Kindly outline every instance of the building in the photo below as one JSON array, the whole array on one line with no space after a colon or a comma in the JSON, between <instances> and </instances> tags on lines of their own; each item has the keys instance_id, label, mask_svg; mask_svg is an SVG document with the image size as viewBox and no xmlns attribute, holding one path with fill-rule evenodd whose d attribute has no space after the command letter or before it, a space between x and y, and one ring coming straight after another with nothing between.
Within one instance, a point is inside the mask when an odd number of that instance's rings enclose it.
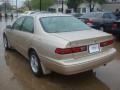
<instances>
[{"instance_id":1,"label":"building","mask_svg":"<svg viewBox=\"0 0 120 90\"><path fill-rule=\"evenodd\" d=\"M77 12L82 14L87 13L91 12L90 11L90 9L88 3L83 3L79 5L78 8ZM95 4L94 11L98 11L102 10L102 8L100 4Z\"/></svg>"},{"instance_id":2,"label":"building","mask_svg":"<svg viewBox=\"0 0 120 90\"><path fill-rule=\"evenodd\" d=\"M94 11L107 11L114 12L116 9L120 9L120 0L106 0L106 3L102 5L98 4L97 2L94 7ZM87 13L91 12L90 11L89 4L85 2L81 4L78 6L77 12L82 14ZM62 0L56 0L56 4L55 4L49 8L49 11L54 12L62 12ZM69 10L66 4L65 5L66 0L63 0L64 4L63 5L63 11L65 14L67 10ZM73 13L73 10L72 11Z\"/></svg>"},{"instance_id":3,"label":"building","mask_svg":"<svg viewBox=\"0 0 120 90\"><path fill-rule=\"evenodd\" d=\"M66 6L65 2L68 0L56 0L56 4L50 7L49 10L49 11L54 12L62 12L62 3L65 3L63 4L63 11L64 13L69 12L73 12L73 9L68 9L67 4ZM89 6L88 3L83 3L79 5L77 11L77 12L82 14L90 12ZM101 5L97 4L96 3L94 10L95 11L101 10ZM63 1L64 2L62 2L62 1Z\"/></svg>"},{"instance_id":4,"label":"building","mask_svg":"<svg viewBox=\"0 0 120 90\"><path fill-rule=\"evenodd\" d=\"M66 2L68 0L56 0L56 4L61 4Z\"/></svg>"},{"instance_id":5,"label":"building","mask_svg":"<svg viewBox=\"0 0 120 90\"><path fill-rule=\"evenodd\" d=\"M117 10L115 9L120 9L120 0L107 0L107 2L106 3L102 5L102 7L104 11L108 11L115 12Z\"/></svg>"},{"instance_id":6,"label":"building","mask_svg":"<svg viewBox=\"0 0 120 90\"><path fill-rule=\"evenodd\" d=\"M120 0L106 0L106 3L102 5L98 4L95 4L94 11L108 11L113 12L117 9L120 9ZM78 11L77 9L78 13L84 14L85 13L91 12L90 11L88 3L85 2L83 3L78 6Z\"/></svg>"},{"instance_id":7,"label":"building","mask_svg":"<svg viewBox=\"0 0 120 90\"><path fill-rule=\"evenodd\" d=\"M120 0L106 0L108 4L109 3L120 3Z\"/></svg>"},{"instance_id":8,"label":"building","mask_svg":"<svg viewBox=\"0 0 120 90\"><path fill-rule=\"evenodd\" d=\"M63 4L63 7L62 4L55 4L53 5L50 7L49 7L48 11L55 13L61 13L62 11L62 6L63 8L63 12L66 13L66 11L68 8L66 4Z\"/></svg>"},{"instance_id":9,"label":"building","mask_svg":"<svg viewBox=\"0 0 120 90\"><path fill-rule=\"evenodd\" d=\"M52 12L55 13L53 12L60 13L63 11L65 14L66 12L66 11L68 8L66 4L65 5L66 0L56 0L55 4L50 7L49 7L48 11ZM63 4L63 5L62 6L62 4ZM62 11L62 9L63 9L63 10Z\"/></svg>"}]
</instances>

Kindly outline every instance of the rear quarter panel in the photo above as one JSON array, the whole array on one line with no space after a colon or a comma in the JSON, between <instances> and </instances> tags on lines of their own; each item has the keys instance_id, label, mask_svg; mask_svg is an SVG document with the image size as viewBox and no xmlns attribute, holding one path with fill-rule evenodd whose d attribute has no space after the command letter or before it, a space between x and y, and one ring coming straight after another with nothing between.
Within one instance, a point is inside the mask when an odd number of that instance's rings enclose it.
<instances>
[{"instance_id":1,"label":"rear quarter panel","mask_svg":"<svg viewBox=\"0 0 120 90\"><path fill-rule=\"evenodd\" d=\"M48 35L42 35L38 36L40 35L36 35L35 34L34 39L32 43L32 47L35 48L36 51L39 56L39 58L47 59L58 60L68 59L73 58L72 54L66 55L60 55L55 53L56 48L63 48L70 47L69 43L68 45L69 42L65 40L54 36Z\"/></svg>"}]
</instances>

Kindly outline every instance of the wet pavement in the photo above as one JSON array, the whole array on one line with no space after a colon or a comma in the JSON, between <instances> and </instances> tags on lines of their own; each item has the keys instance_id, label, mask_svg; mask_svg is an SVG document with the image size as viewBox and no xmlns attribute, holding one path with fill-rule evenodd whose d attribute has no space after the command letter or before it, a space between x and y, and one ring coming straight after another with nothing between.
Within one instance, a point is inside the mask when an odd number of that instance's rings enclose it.
<instances>
[{"instance_id":1,"label":"wet pavement","mask_svg":"<svg viewBox=\"0 0 120 90\"><path fill-rule=\"evenodd\" d=\"M115 45L115 46L118 51L114 61L110 62L107 66L103 66L98 68L93 71L97 73L89 72L81 73L76 75L70 76L65 76L55 73L49 74L51 75L42 76L39 78L35 77L31 72L29 65L29 62L21 55L16 51L13 50L9 51L5 51L3 47L2 36L3 29L5 26L5 22L3 21L4 22L0 22L0 90L120 90L120 46L120 40L116 40ZM10 20L7 24L11 23Z\"/></svg>"}]
</instances>

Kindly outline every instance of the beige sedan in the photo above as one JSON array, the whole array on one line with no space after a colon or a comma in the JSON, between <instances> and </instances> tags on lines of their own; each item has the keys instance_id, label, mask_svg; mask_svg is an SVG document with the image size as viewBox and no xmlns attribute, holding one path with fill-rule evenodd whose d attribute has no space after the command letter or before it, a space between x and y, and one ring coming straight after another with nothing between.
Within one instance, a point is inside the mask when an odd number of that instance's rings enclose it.
<instances>
[{"instance_id":1,"label":"beige sedan","mask_svg":"<svg viewBox=\"0 0 120 90\"><path fill-rule=\"evenodd\" d=\"M7 49L14 48L29 60L32 72L37 76L39 76L43 74L47 74L53 71L60 73L60 74L69 75L75 74L89 70L108 63L109 62L114 58L116 51L113 47L113 36L104 32L98 31L91 28L86 25L79 20L71 16L63 14L47 14L43 13L45 14L35 14L23 16L18 18L12 25L8 25L3 35L3 39L5 48Z\"/></svg>"}]
</instances>

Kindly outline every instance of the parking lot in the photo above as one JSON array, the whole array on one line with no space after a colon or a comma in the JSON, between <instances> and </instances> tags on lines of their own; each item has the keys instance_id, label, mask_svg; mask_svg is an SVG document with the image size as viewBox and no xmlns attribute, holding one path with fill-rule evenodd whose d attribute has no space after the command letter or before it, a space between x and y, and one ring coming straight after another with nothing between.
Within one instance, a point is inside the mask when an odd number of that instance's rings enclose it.
<instances>
[{"instance_id":1,"label":"parking lot","mask_svg":"<svg viewBox=\"0 0 120 90\"><path fill-rule=\"evenodd\" d=\"M12 50L13 51L4 51L2 39L2 34L4 27L5 29L6 23L4 21L0 22L0 90L120 90L120 51L120 40L118 39L116 39L115 44L115 48L117 49L117 53L115 59L110 63L106 66L103 66L98 68L93 71L95 72L89 72L81 73L76 75L68 76L64 76L59 74L53 73L49 75L43 76L39 78L35 77L31 72L29 65L29 62L21 55L16 51ZM7 24L8 24L12 21L8 21Z\"/></svg>"}]
</instances>

